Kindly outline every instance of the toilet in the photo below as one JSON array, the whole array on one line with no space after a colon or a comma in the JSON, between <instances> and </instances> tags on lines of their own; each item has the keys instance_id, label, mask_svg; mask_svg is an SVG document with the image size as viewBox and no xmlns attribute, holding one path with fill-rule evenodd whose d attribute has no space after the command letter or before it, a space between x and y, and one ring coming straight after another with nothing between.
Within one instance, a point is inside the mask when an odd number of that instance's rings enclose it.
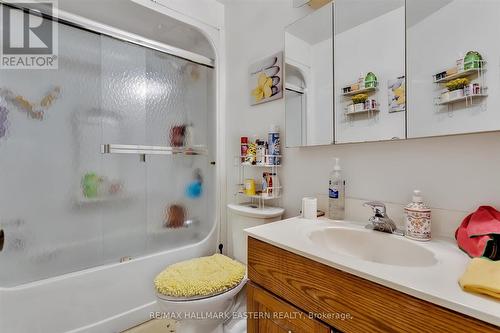
<instances>
[{"instance_id":1,"label":"toilet","mask_svg":"<svg viewBox=\"0 0 500 333\"><path fill-rule=\"evenodd\" d=\"M230 238L228 241L229 245L229 252L232 257L242 263L247 264L247 238L244 230L246 229L264 224L281 220L284 212L284 208L274 207L263 207L259 208L256 204L229 204L228 206L229 212L227 226L228 224L228 234Z\"/></svg>"},{"instance_id":2,"label":"toilet","mask_svg":"<svg viewBox=\"0 0 500 333\"><path fill-rule=\"evenodd\" d=\"M231 312L243 313L246 309L245 293L241 292L247 281L246 276L239 284L232 288L223 292L206 296L199 296L187 298L167 296L157 293L157 300L161 311L172 317L174 313L174 317L179 323L176 333L246 333L246 320L242 317L232 319ZM231 204L227 206L229 210L228 223L228 234L230 238L228 246L229 255L236 260L246 265L247 244L244 229L267 223L281 220L285 209L273 207L260 208L251 204Z\"/></svg>"}]
</instances>

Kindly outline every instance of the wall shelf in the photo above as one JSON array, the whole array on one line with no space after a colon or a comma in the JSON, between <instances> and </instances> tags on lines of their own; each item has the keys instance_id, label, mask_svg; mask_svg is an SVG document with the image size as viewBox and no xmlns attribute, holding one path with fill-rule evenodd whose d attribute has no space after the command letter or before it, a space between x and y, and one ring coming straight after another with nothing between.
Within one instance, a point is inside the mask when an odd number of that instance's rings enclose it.
<instances>
[{"instance_id":1,"label":"wall shelf","mask_svg":"<svg viewBox=\"0 0 500 333\"><path fill-rule=\"evenodd\" d=\"M437 105L448 105L465 101L467 104L470 100L471 104L472 104L474 98L483 98L489 96L486 94L476 94L472 95L464 96L452 99L447 101L437 102Z\"/></svg>"},{"instance_id":2,"label":"wall shelf","mask_svg":"<svg viewBox=\"0 0 500 333\"><path fill-rule=\"evenodd\" d=\"M456 73L437 80L436 79L436 75L432 76L434 77L434 83L446 83L455 79L467 77L478 73L484 72L486 71L483 66L479 68L477 68L466 70L460 71Z\"/></svg>"},{"instance_id":3,"label":"wall shelf","mask_svg":"<svg viewBox=\"0 0 500 333\"><path fill-rule=\"evenodd\" d=\"M274 168L281 167L281 165L279 164L251 164L243 162L241 162L240 165L240 167L248 167L267 168ZM266 159L273 158L277 158L281 159L282 157L282 155L264 155L265 160ZM245 156L237 156L237 157L240 161L245 158L247 157Z\"/></svg>"},{"instance_id":4,"label":"wall shelf","mask_svg":"<svg viewBox=\"0 0 500 333\"><path fill-rule=\"evenodd\" d=\"M441 96L435 98L435 104L440 112L441 111L440 107L447 106L450 113L453 111L453 105L460 103L465 103L465 107L469 107L475 105L474 100L484 99L484 98L488 97L485 77L486 67L486 60L479 60L473 62L463 63L458 67L458 71L455 73L447 76L443 76L444 72L433 75L433 82L440 87L454 80L462 78L469 78L469 85L461 90L464 92L462 96L443 100ZM475 66L475 68L465 69L465 67L471 66Z\"/></svg>"},{"instance_id":5,"label":"wall shelf","mask_svg":"<svg viewBox=\"0 0 500 333\"><path fill-rule=\"evenodd\" d=\"M360 89L353 91L348 92L346 93L342 93L342 96L346 97L350 97L355 95L365 93L370 93L375 92L379 89L376 87L369 87L371 88L366 88Z\"/></svg>"},{"instance_id":6,"label":"wall shelf","mask_svg":"<svg viewBox=\"0 0 500 333\"><path fill-rule=\"evenodd\" d=\"M377 108L372 108L370 109L365 109L358 111L349 112L345 112L345 115L348 116L357 114L370 113L376 113L381 111Z\"/></svg>"},{"instance_id":7,"label":"wall shelf","mask_svg":"<svg viewBox=\"0 0 500 333\"><path fill-rule=\"evenodd\" d=\"M248 195L244 193L238 193L238 194L248 198L260 200L272 200L281 198L281 192L282 188L283 187L279 186L277 187L267 188L266 192L255 194L257 195ZM278 192L277 196L273 194L274 191Z\"/></svg>"},{"instance_id":8,"label":"wall shelf","mask_svg":"<svg viewBox=\"0 0 500 333\"><path fill-rule=\"evenodd\" d=\"M89 198L84 196L83 194L79 193L77 196L76 200L76 204L79 206L98 204L102 204L128 201L133 199L133 196L125 193L112 195L107 195L96 197Z\"/></svg>"},{"instance_id":9,"label":"wall shelf","mask_svg":"<svg viewBox=\"0 0 500 333\"><path fill-rule=\"evenodd\" d=\"M281 165L262 164L247 164L241 163L241 167L247 167L264 168L274 168L281 167Z\"/></svg>"}]
</instances>

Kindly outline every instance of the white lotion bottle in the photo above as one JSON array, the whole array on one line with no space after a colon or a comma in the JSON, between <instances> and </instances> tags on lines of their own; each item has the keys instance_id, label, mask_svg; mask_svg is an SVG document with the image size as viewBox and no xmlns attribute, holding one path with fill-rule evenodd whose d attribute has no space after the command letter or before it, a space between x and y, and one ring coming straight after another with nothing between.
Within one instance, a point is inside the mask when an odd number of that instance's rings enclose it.
<instances>
[{"instance_id":1,"label":"white lotion bottle","mask_svg":"<svg viewBox=\"0 0 500 333\"><path fill-rule=\"evenodd\" d=\"M345 182L342 176L341 169L339 162L339 158L335 158L335 165L332 172L330 173L329 182L329 218L333 220L343 220L345 217Z\"/></svg>"}]
</instances>

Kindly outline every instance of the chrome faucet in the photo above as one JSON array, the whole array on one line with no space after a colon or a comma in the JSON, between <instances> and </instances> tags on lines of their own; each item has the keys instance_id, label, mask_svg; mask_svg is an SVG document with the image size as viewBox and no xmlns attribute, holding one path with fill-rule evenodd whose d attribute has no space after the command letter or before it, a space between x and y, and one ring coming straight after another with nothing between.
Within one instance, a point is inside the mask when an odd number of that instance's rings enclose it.
<instances>
[{"instance_id":1,"label":"chrome faucet","mask_svg":"<svg viewBox=\"0 0 500 333\"><path fill-rule=\"evenodd\" d=\"M402 231L398 230L396 225L392 219L387 215L386 211L386 207L384 203L376 201L370 201L372 202L367 202L363 204L364 207L368 207L372 208L374 215L369 220L370 223L366 227L374 230L393 234L404 235Z\"/></svg>"}]
</instances>

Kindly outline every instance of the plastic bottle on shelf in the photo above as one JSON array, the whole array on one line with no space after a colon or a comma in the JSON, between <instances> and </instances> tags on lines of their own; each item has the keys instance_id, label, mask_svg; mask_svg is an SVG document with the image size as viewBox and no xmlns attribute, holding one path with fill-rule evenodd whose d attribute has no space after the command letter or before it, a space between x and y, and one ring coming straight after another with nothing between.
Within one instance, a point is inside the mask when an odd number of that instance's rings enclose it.
<instances>
[{"instance_id":1,"label":"plastic bottle on shelf","mask_svg":"<svg viewBox=\"0 0 500 333\"><path fill-rule=\"evenodd\" d=\"M264 140L258 139L257 138L256 145L257 143L256 160L256 164L259 165L264 165L265 163L265 144Z\"/></svg>"},{"instance_id":2,"label":"plastic bottle on shelf","mask_svg":"<svg viewBox=\"0 0 500 333\"><path fill-rule=\"evenodd\" d=\"M266 198L267 196L268 198L268 189L267 191L268 185L268 181L269 173L267 172L263 172L262 184L261 185L262 193L262 197Z\"/></svg>"},{"instance_id":3,"label":"plastic bottle on shelf","mask_svg":"<svg viewBox=\"0 0 500 333\"><path fill-rule=\"evenodd\" d=\"M342 179L341 168L339 162L339 158L335 158L335 165L333 170L330 174L329 185L329 218L333 220L343 220L345 217L345 182L343 178Z\"/></svg>"},{"instance_id":4,"label":"plastic bottle on shelf","mask_svg":"<svg viewBox=\"0 0 500 333\"><path fill-rule=\"evenodd\" d=\"M248 137L241 137L240 142L240 151L241 163L244 163L245 161L248 149Z\"/></svg>"},{"instance_id":5,"label":"plastic bottle on shelf","mask_svg":"<svg viewBox=\"0 0 500 333\"><path fill-rule=\"evenodd\" d=\"M252 135L252 139L248 144L248 148L245 160L245 164L254 165L256 164L256 156L257 146L256 141L257 136L255 134L253 137Z\"/></svg>"},{"instance_id":6,"label":"plastic bottle on shelf","mask_svg":"<svg viewBox=\"0 0 500 333\"><path fill-rule=\"evenodd\" d=\"M279 126L275 125L272 125L268 133L268 153L269 155L268 164L273 165L280 165L281 161L281 157L277 155L281 155L280 140Z\"/></svg>"}]
</instances>

